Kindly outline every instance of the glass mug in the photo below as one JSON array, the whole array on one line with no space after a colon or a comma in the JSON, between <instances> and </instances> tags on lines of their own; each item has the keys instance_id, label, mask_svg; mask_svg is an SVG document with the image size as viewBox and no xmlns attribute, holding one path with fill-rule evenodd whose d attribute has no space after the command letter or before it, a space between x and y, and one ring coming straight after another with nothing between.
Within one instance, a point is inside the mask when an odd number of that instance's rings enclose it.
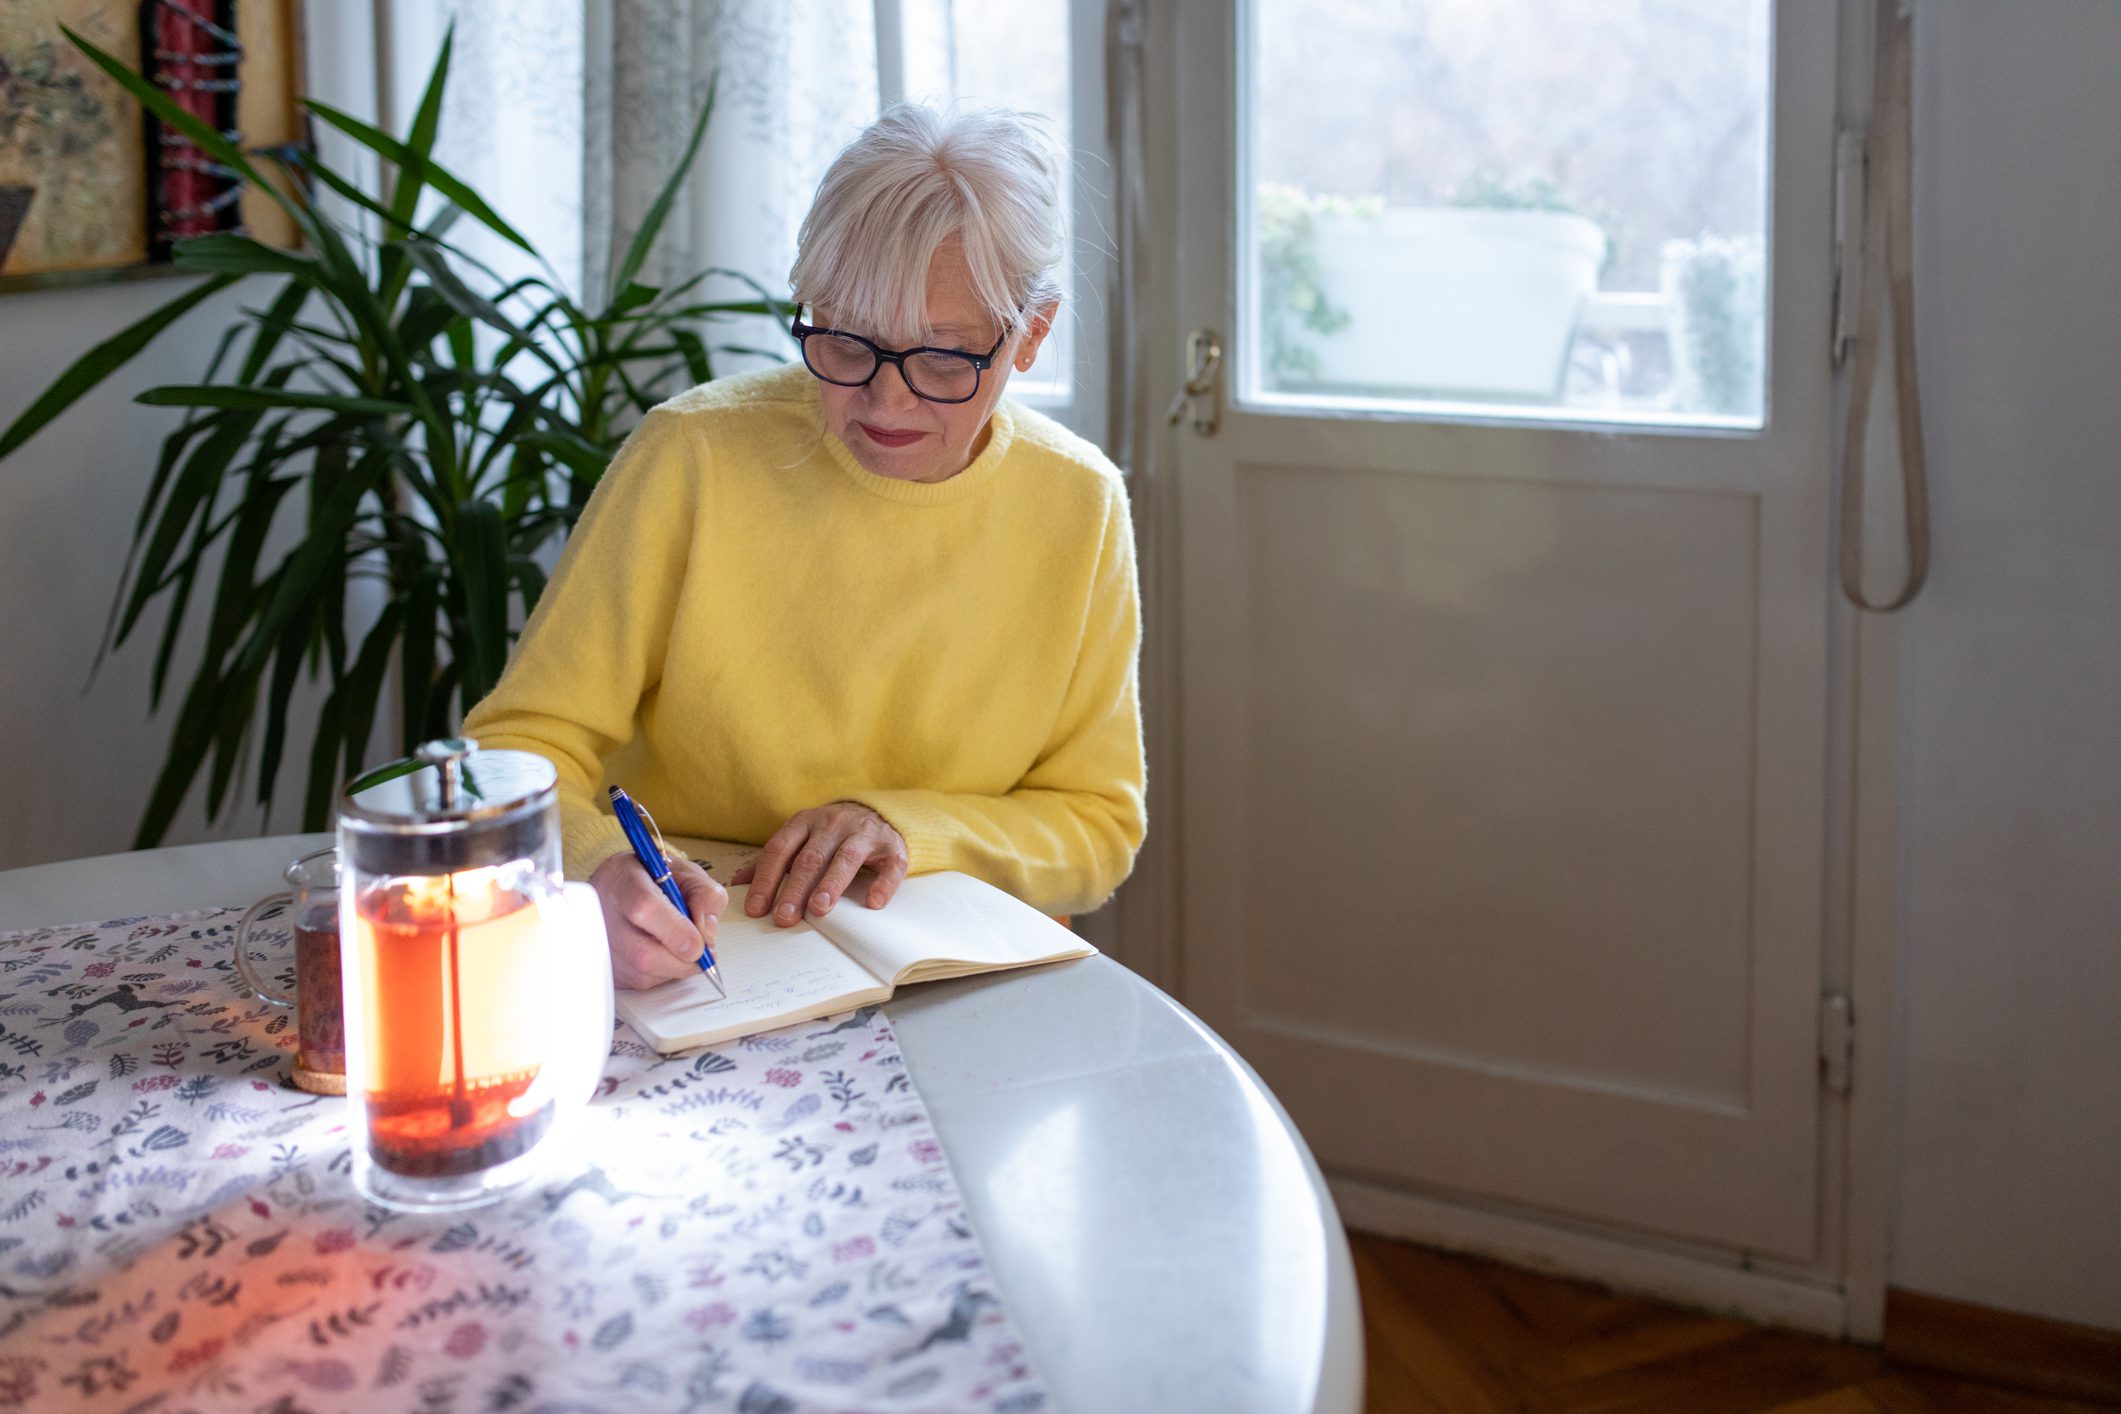
<instances>
[{"instance_id":1,"label":"glass mug","mask_svg":"<svg viewBox=\"0 0 2121 1414\"><path fill-rule=\"evenodd\" d=\"M338 1095L345 1093L345 1041L341 997L337 850L327 847L298 858L282 872L290 889L267 896L251 907L239 923L234 940L234 962L241 980L262 1000L275 1007L295 1009L299 1044L291 1075L294 1085L314 1093ZM275 986L257 971L249 952L255 926L274 908L287 908L294 922L295 987L291 994Z\"/></svg>"},{"instance_id":2,"label":"glass mug","mask_svg":"<svg viewBox=\"0 0 2121 1414\"><path fill-rule=\"evenodd\" d=\"M341 803L340 854L344 871L339 907L354 1181L364 1196L389 1208L445 1212L495 1201L542 1174L601 1078L615 1023L613 985L601 910L590 886L562 882L555 776L551 763L530 753L479 750L475 741L431 742L412 760L373 773L350 786Z\"/></svg>"}]
</instances>

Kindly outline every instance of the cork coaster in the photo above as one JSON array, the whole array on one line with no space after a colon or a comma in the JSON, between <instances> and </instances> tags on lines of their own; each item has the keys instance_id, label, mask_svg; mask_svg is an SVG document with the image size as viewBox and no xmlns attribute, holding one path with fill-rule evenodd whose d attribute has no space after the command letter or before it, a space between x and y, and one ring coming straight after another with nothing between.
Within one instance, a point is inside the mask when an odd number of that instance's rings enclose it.
<instances>
[{"instance_id":1,"label":"cork coaster","mask_svg":"<svg viewBox=\"0 0 2121 1414\"><path fill-rule=\"evenodd\" d=\"M298 1061L293 1066L291 1079L295 1086L308 1092L324 1095L344 1095L347 1091L347 1080L343 1072L335 1073L311 1070Z\"/></svg>"}]
</instances>

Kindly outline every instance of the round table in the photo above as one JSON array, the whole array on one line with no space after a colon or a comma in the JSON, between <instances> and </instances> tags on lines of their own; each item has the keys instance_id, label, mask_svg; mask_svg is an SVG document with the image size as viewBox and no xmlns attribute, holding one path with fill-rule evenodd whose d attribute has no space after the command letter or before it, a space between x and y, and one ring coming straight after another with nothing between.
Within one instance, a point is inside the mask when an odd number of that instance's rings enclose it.
<instances>
[{"instance_id":1,"label":"round table","mask_svg":"<svg viewBox=\"0 0 2121 1414\"><path fill-rule=\"evenodd\" d=\"M1277 1101L1221 1039L1160 991L1105 957L1074 963L908 988L886 1006L913 1078L939 1132L1007 1308L1063 1411L1355 1411L1361 1404L1361 1321L1343 1227L1314 1161ZM280 867L331 837L306 835L212 843L72 861L0 873L0 931L242 903L275 890Z\"/></svg>"}]
</instances>

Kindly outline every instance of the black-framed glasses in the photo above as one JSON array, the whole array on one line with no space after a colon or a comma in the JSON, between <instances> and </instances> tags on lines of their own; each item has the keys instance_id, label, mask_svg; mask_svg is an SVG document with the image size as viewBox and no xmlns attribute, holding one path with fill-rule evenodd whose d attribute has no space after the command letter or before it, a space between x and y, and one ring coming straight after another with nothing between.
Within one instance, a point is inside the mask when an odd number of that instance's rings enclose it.
<instances>
[{"instance_id":1,"label":"black-framed glasses","mask_svg":"<svg viewBox=\"0 0 2121 1414\"><path fill-rule=\"evenodd\" d=\"M924 400L945 404L965 403L977 396L982 373L991 366L1008 334L1005 330L986 354L924 346L905 350L887 350L868 339L843 331L809 325L797 314L790 330L801 346L805 364L816 377L840 387L860 387L873 380L885 362L896 363L910 391Z\"/></svg>"}]
</instances>

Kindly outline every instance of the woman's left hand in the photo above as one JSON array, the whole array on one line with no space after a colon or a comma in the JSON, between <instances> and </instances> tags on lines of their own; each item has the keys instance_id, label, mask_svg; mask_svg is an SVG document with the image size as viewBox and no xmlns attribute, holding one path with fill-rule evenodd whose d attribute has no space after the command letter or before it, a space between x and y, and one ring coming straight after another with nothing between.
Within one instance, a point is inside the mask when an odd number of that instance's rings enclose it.
<instances>
[{"instance_id":1,"label":"woman's left hand","mask_svg":"<svg viewBox=\"0 0 2121 1414\"><path fill-rule=\"evenodd\" d=\"M768 899L773 901L773 919L778 926L791 926L806 914L820 917L831 909L864 866L875 871L864 900L871 909L883 907L907 873L908 855L906 843L895 829L868 807L843 800L796 813L770 838L754 861L733 873L731 884L751 884L745 910L750 917L764 916Z\"/></svg>"}]
</instances>

